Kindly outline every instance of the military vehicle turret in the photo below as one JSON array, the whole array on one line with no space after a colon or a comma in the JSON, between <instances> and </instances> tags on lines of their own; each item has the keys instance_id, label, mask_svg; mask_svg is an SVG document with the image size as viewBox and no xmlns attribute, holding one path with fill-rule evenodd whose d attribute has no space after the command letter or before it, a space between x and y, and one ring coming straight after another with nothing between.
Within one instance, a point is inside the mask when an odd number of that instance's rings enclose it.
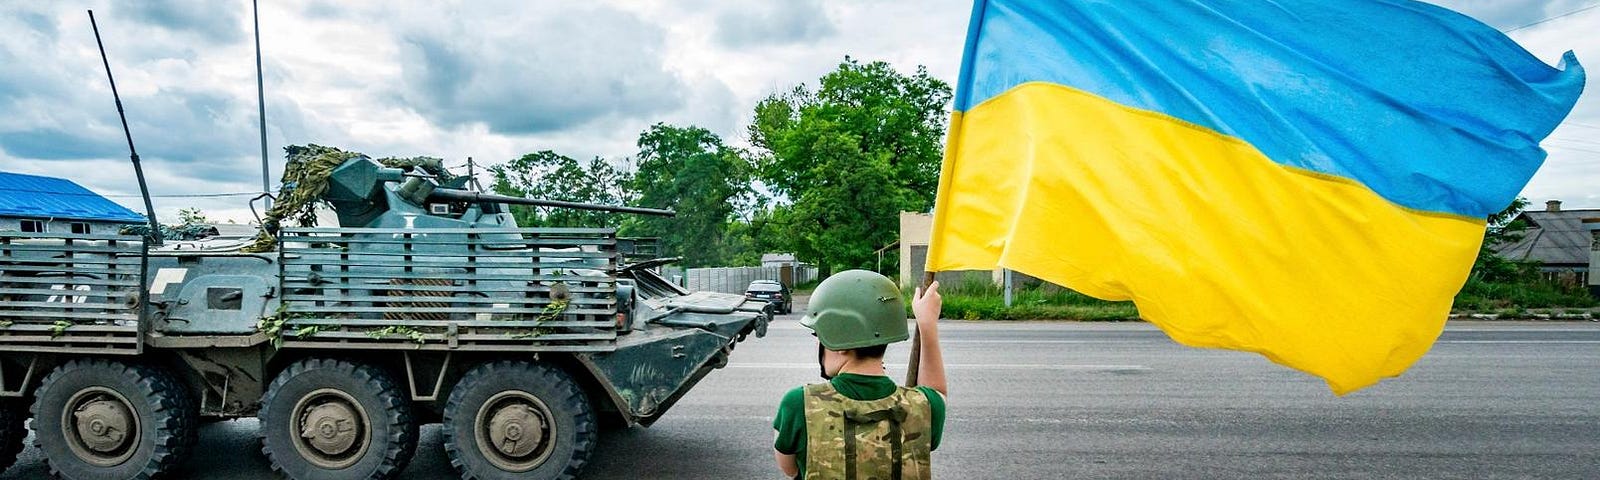
<instances>
[{"instance_id":1,"label":"military vehicle turret","mask_svg":"<svg viewBox=\"0 0 1600 480\"><path fill-rule=\"evenodd\" d=\"M573 478L595 447L600 422L647 426L658 419L702 377L725 364L734 346L748 335L763 335L771 313L767 305L735 295L687 292L651 270L670 259L634 261L630 241L605 228L519 228L507 204L527 204L661 215L667 211L519 199L467 190L418 168L391 168L364 156L349 156L328 172L320 199L331 205L339 227L273 228L270 250L255 252L259 240L246 237L154 242L135 236L0 232L0 463L10 465L21 448L27 417L52 472L69 479L147 478L169 472L193 449L199 421L258 416L264 452L274 468L293 479L393 478L404 468L416 447L419 424L441 422L446 454L464 478Z\"/></svg>"}]
</instances>

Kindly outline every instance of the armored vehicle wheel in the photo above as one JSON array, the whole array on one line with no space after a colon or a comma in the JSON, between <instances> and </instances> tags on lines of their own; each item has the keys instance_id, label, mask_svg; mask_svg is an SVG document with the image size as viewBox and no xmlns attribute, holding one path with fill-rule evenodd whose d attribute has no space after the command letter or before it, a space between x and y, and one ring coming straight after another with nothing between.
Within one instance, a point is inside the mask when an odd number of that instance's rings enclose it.
<instances>
[{"instance_id":1,"label":"armored vehicle wheel","mask_svg":"<svg viewBox=\"0 0 1600 480\"><path fill-rule=\"evenodd\" d=\"M146 479L161 476L181 464L195 440L196 432L187 392L172 374L158 367L99 359L72 360L57 368L42 381L32 408L35 442L46 458L50 469L55 475L69 479Z\"/></svg>"},{"instance_id":2,"label":"armored vehicle wheel","mask_svg":"<svg viewBox=\"0 0 1600 480\"><path fill-rule=\"evenodd\" d=\"M452 390L445 407L443 425L444 446L451 463L465 479L495 480L500 479L572 479L581 471L595 445L597 432L593 413L587 398L567 373L553 366L529 362L501 361L477 366L468 372Z\"/></svg>"},{"instance_id":3,"label":"armored vehicle wheel","mask_svg":"<svg viewBox=\"0 0 1600 480\"><path fill-rule=\"evenodd\" d=\"M24 423L27 416L27 407L23 402L13 399L0 400L0 472L2 472L14 463L23 446L23 442L27 433Z\"/></svg>"},{"instance_id":4,"label":"armored vehicle wheel","mask_svg":"<svg viewBox=\"0 0 1600 480\"><path fill-rule=\"evenodd\" d=\"M276 377L264 394L259 415L263 449L274 469L293 479L387 479L395 477L405 468L414 452L418 435L409 403L388 373L375 367L334 359L306 359L292 364Z\"/></svg>"}]
</instances>

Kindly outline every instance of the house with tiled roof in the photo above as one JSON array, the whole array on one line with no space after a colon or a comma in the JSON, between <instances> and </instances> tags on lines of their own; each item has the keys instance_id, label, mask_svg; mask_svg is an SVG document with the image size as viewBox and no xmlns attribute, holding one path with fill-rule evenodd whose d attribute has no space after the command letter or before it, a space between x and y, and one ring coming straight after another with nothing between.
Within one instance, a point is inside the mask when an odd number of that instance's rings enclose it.
<instances>
[{"instance_id":1,"label":"house with tiled roof","mask_svg":"<svg viewBox=\"0 0 1600 480\"><path fill-rule=\"evenodd\" d=\"M69 180L60 178L4 172L0 172L0 230L43 233L114 234L124 225L143 223L146 218Z\"/></svg>"},{"instance_id":2,"label":"house with tiled roof","mask_svg":"<svg viewBox=\"0 0 1600 480\"><path fill-rule=\"evenodd\" d=\"M1515 261L1532 261L1540 264L1540 270L1547 278L1574 282L1579 285L1587 284L1589 278L1596 273L1591 271L1591 248L1595 241L1593 234L1585 225L1584 220L1600 218L1600 209L1562 209L1560 200L1547 201L1545 210L1524 211L1517 218L1527 222L1528 227L1520 240L1499 247L1495 250L1502 257Z\"/></svg>"}]
</instances>

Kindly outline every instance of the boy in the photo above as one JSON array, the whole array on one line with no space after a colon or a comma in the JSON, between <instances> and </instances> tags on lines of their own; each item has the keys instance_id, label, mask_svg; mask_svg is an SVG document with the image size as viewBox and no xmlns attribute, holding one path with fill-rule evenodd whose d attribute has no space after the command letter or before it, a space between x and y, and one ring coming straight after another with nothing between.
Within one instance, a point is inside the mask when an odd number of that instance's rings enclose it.
<instances>
[{"instance_id":1,"label":"boy","mask_svg":"<svg viewBox=\"0 0 1600 480\"><path fill-rule=\"evenodd\" d=\"M818 360L824 382L792 389L783 399L773 425L776 431L775 458L786 476L811 479L930 479L930 452L939 445L945 416L946 379L938 339L937 322L941 306L937 282L914 294L913 309L923 345L917 379L923 384L914 388L898 386L886 373L882 361L888 344L908 339L902 296L891 280L875 272L851 270L826 278L813 293L801 325L812 329L818 341Z\"/></svg>"}]
</instances>

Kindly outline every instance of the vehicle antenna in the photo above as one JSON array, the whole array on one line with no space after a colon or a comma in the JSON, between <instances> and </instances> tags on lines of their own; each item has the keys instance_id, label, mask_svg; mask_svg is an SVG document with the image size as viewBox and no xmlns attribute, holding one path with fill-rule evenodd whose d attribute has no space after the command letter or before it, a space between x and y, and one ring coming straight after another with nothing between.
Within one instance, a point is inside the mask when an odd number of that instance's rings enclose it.
<instances>
[{"instance_id":1,"label":"vehicle antenna","mask_svg":"<svg viewBox=\"0 0 1600 480\"><path fill-rule=\"evenodd\" d=\"M272 204L268 150L264 102L264 83L262 69L262 62L259 21L258 2L252 0L252 7L255 37L255 45L258 93L258 114L260 134L260 149L262 165L262 192L265 196L265 208L270 209Z\"/></svg>"},{"instance_id":2,"label":"vehicle antenna","mask_svg":"<svg viewBox=\"0 0 1600 480\"><path fill-rule=\"evenodd\" d=\"M136 151L120 97L118 93L101 38L92 10L88 11L97 44L113 94L116 106L125 134L130 152L130 158L132 162L146 210L150 229L148 244L161 245L163 237L159 226L145 179L139 157Z\"/></svg>"}]
</instances>

